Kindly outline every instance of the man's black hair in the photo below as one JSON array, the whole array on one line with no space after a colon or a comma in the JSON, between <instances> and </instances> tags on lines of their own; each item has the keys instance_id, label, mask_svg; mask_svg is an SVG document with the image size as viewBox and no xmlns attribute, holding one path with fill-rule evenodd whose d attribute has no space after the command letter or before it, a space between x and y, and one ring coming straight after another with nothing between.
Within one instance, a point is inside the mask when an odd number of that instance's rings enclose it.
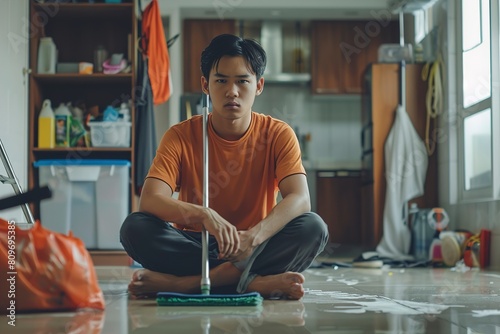
<instances>
[{"instance_id":1,"label":"man's black hair","mask_svg":"<svg viewBox=\"0 0 500 334\"><path fill-rule=\"evenodd\" d=\"M208 80L210 72L212 68L217 68L220 59L225 56L242 56L246 61L249 68L256 75L257 81L263 75L266 65L266 54L261 45L254 40L250 39L244 39L234 35L228 34L223 34L215 37L202 53L201 58L201 70L204 77Z\"/></svg>"}]
</instances>

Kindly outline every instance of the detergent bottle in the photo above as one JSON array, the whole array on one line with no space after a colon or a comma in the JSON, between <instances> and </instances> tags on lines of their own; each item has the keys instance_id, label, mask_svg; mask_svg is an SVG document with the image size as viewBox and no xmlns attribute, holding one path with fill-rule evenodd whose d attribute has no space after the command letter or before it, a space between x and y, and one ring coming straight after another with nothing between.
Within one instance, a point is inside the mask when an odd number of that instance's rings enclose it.
<instances>
[{"instance_id":1,"label":"detergent bottle","mask_svg":"<svg viewBox=\"0 0 500 334\"><path fill-rule=\"evenodd\" d=\"M43 101L42 108L38 118L38 148L54 148L55 144L55 116L53 111L51 107L51 100L47 99Z\"/></svg>"},{"instance_id":2,"label":"detergent bottle","mask_svg":"<svg viewBox=\"0 0 500 334\"><path fill-rule=\"evenodd\" d=\"M56 141L56 146L61 147L70 147L70 131L71 121L72 115L69 109L64 103L60 103L59 107L55 111Z\"/></svg>"}]
</instances>

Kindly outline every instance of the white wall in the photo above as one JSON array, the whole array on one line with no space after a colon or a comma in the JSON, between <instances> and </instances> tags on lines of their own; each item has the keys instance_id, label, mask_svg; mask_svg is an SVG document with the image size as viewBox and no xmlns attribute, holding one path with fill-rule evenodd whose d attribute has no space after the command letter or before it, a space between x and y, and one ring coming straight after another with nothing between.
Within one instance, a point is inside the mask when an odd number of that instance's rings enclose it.
<instances>
[{"instance_id":1,"label":"white wall","mask_svg":"<svg viewBox=\"0 0 500 334\"><path fill-rule=\"evenodd\" d=\"M26 23L28 18L28 1L10 0L3 0L0 15L0 55L0 72L2 76L0 83L0 137L6 149L14 170L24 190L27 190L27 157L28 147L27 120L28 116L27 103L27 76L23 76L23 68L27 68L28 62L28 40ZM19 207L15 209L0 211L1 219L14 219L18 222L27 222ZM14 195L12 186L0 183L0 198ZM8 176L4 166L0 161L0 175Z\"/></svg>"},{"instance_id":2,"label":"white wall","mask_svg":"<svg viewBox=\"0 0 500 334\"><path fill-rule=\"evenodd\" d=\"M310 133L311 139L307 146L307 160L314 161L316 166L322 165L322 162L335 162L337 166L344 164L349 167L355 162L361 163L361 100L359 96L348 96L326 97L312 96L309 87L270 84L266 84L262 94L255 99L254 110L257 112L271 115L286 122L295 129L300 135Z\"/></svg>"}]
</instances>

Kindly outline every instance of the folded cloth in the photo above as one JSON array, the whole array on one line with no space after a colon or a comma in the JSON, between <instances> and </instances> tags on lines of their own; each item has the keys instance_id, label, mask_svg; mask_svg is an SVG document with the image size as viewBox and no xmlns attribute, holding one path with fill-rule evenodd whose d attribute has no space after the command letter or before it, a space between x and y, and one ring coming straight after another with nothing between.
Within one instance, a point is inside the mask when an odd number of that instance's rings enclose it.
<instances>
[{"instance_id":1,"label":"folded cloth","mask_svg":"<svg viewBox=\"0 0 500 334\"><path fill-rule=\"evenodd\" d=\"M356 258L354 259L352 263L353 267L367 268L381 268L384 264L383 258L379 257L379 256L377 252L364 252Z\"/></svg>"}]
</instances>

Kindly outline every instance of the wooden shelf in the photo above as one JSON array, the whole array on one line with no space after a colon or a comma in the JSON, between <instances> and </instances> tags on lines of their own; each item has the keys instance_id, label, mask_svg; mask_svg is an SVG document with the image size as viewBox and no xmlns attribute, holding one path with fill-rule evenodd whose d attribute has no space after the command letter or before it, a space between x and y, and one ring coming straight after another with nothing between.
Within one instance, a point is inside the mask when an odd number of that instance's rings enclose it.
<instances>
[{"instance_id":1,"label":"wooden shelf","mask_svg":"<svg viewBox=\"0 0 500 334\"><path fill-rule=\"evenodd\" d=\"M127 148L97 148L93 147L87 148L81 148L78 147L74 148L58 148L50 149L32 148L32 154L34 161L45 159L95 159L113 159L128 160L132 161L133 149L129 147Z\"/></svg>"},{"instance_id":2,"label":"wooden shelf","mask_svg":"<svg viewBox=\"0 0 500 334\"><path fill-rule=\"evenodd\" d=\"M107 74L97 73L92 74L64 73L60 73L56 74L33 74L33 78L42 83L80 83L84 84L93 83L131 83L132 77L132 73Z\"/></svg>"},{"instance_id":3,"label":"wooden shelf","mask_svg":"<svg viewBox=\"0 0 500 334\"><path fill-rule=\"evenodd\" d=\"M92 259L95 266L130 266L132 262L132 260L127 254L124 250L109 251L107 250L89 250L89 253Z\"/></svg>"},{"instance_id":4,"label":"wooden shelf","mask_svg":"<svg viewBox=\"0 0 500 334\"><path fill-rule=\"evenodd\" d=\"M33 151L36 152L43 152L47 153L56 152L128 152L132 150L132 148L128 147L92 147L88 148L84 147L60 147L51 149L39 148L34 148Z\"/></svg>"},{"instance_id":5,"label":"wooden shelf","mask_svg":"<svg viewBox=\"0 0 500 334\"><path fill-rule=\"evenodd\" d=\"M132 3L109 4L101 3L47 3L41 4L35 3L34 7L37 12L47 15L53 19L57 19L60 17L75 19L86 19L89 17L96 18L110 18L115 19L121 17L126 18L130 18L130 10L134 7Z\"/></svg>"}]
</instances>

